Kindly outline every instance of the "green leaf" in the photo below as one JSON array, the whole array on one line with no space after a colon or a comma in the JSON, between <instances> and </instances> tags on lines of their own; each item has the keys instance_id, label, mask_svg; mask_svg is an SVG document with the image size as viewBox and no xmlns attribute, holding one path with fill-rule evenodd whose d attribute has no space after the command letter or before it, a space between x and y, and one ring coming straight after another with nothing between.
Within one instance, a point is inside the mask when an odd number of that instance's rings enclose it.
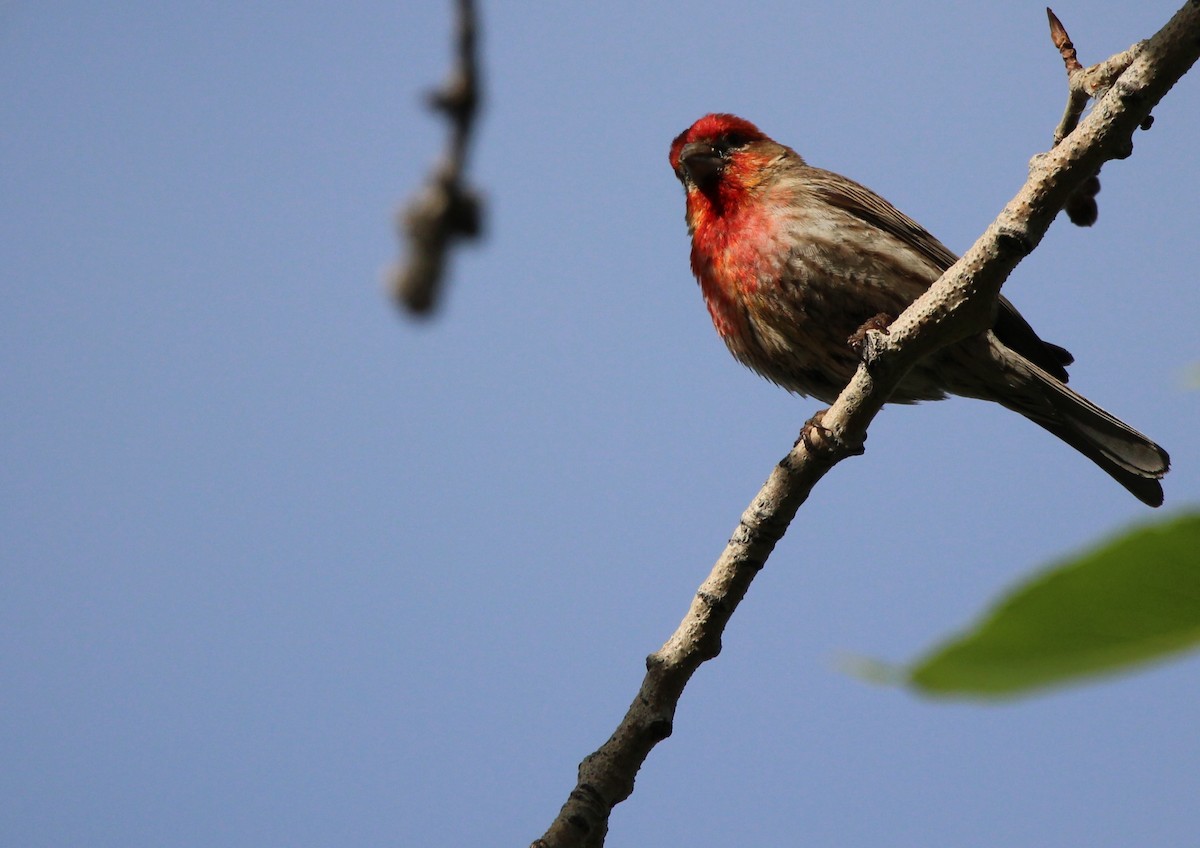
<instances>
[{"instance_id":1,"label":"green leaf","mask_svg":"<svg viewBox=\"0 0 1200 848\"><path fill-rule=\"evenodd\" d=\"M1200 642L1200 513L1190 513L1159 524L1137 528L1073 560L1055 566L1014 591L986 615L972 631L937 648L908 669L907 679L916 690L932 695L993 698L1016 696L1038 688L1063 684L1079 677L1102 674L1145 664L1194 647Z\"/></svg>"}]
</instances>

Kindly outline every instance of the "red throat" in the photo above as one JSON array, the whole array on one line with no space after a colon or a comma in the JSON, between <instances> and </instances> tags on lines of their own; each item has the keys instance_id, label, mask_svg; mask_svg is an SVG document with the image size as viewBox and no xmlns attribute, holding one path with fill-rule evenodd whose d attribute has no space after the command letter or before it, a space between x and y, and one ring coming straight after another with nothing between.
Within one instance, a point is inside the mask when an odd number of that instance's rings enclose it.
<instances>
[{"instance_id":1,"label":"red throat","mask_svg":"<svg viewBox=\"0 0 1200 848\"><path fill-rule=\"evenodd\" d=\"M716 328L723 338L746 330L744 299L755 294L762 278L774 272L772 246L775 241L776 226L761 207L745 203L726 203L721 210L716 210L711 200L697 191L689 193L688 203L689 221L693 227L691 264Z\"/></svg>"}]
</instances>

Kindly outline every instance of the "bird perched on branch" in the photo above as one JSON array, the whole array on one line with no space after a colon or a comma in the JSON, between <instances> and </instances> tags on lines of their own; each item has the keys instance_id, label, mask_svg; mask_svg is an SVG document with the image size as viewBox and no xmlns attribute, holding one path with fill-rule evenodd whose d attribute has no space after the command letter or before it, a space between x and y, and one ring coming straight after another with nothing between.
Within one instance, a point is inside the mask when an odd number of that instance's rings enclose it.
<instances>
[{"instance_id":1,"label":"bird perched on branch","mask_svg":"<svg viewBox=\"0 0 1200 848\"><path fill-rule=\"evenodd\" d=\"M831 403L850 380L861 359L848 340L870 322L897 316L958 258L922 227L872 191L838 174L811 167L793 150L769 138L751 123L730 114L709 114L674 139L669 161L686 192L686 219L692 239L691 264L717 331L737 360L790 391ZM1143 502L1156 507L1164 501L1159 479L1168 471L1169 457L1161 447L1066 386L1072 356L1063 348L1043 341L1009 302L1001 296L992 329L947 346L918 362L893 391L890 402L909 403L958 395L994 401L1030 419L1086 456Z\"/></svg>"}]
</instances>

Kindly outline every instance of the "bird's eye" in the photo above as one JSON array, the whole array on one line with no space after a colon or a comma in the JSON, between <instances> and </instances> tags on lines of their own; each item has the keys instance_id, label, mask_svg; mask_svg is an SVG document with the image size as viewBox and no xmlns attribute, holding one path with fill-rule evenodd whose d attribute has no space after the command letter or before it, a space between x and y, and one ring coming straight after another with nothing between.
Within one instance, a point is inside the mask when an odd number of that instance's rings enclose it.
<instances>
[{"instance_id":1,"label":"bird's eye","mask_svg":"<svg viewBox=\"0 0 1200 848\"><path fill-rule=\"evenodd\" d=\"M749 140L743 135L736 132L732 132L722 136L719 146L723 152L739 148L746 144Z\"/></svg>"}]
</instances>

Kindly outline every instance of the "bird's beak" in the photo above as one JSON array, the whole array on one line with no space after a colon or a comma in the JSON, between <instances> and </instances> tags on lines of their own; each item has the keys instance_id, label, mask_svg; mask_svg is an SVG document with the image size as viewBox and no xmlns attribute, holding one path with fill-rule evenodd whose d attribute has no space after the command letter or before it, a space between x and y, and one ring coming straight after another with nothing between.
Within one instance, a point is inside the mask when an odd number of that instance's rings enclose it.
<instances>
[{"instance_id":1,"label":"bird's beak","mask_svg":"<svg viewBox=\"0 0 1200 848\"><path fill-rule=\"evenodd\" d=\"M725 164L725 160L712 145L701 142L693 142L684 146L680 152L679 161L682 168L694 184L703 190L712 187L718 180Z\"/></svg>"}]
</instances>

